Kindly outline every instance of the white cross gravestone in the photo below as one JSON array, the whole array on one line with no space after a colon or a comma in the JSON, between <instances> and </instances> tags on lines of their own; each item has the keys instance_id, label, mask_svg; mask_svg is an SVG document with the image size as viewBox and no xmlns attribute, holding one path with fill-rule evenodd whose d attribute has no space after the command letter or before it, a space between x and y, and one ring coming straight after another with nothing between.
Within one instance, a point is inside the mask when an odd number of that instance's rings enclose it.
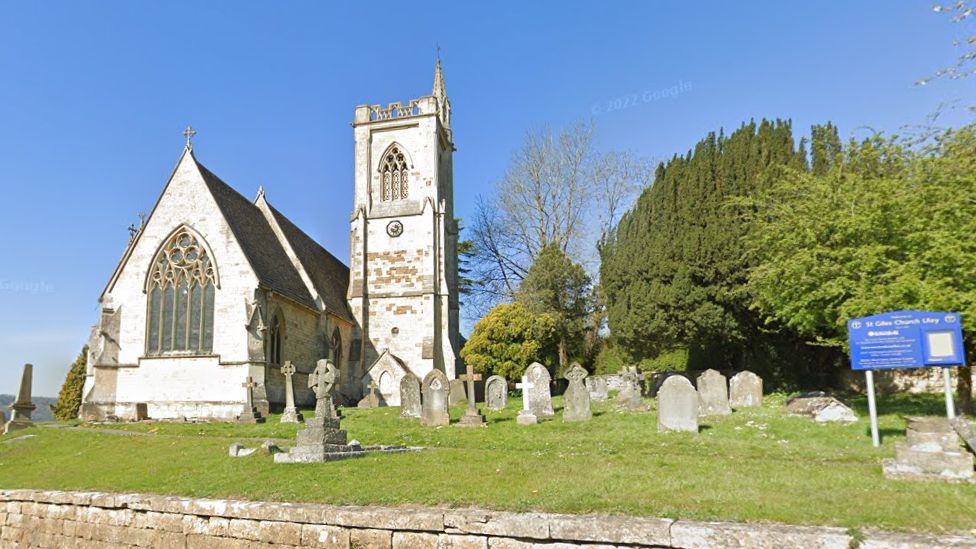
<instances>
[{"instance_id":1,"label":"white cross gravestone","mask_svg":"<svg viewBox=\"0 0 976 549\"><path fill-rule=\"evenodd\" d=\"M530 425L538 423L538 417L532 412L530 403L531 397L531 391L534 386L529 380L527 376L523 375L521 382L517 382L515 386L522 392L523 408L519 413L517 417L517 423L520 425Z\"/></svg>"},{"instance_id":2,"label":"white cross gravestone","mask_svg":"<svg viewBox=\"0 0 976 549\"><path fill-rule=\"evenodd\" d=\"M280 370L285 380L285 398L286 404L280 422L283 423L299 423L304 422L304 417L297 409L295 405L294 395L293 376L296 370L295 366L289 361L285 361Z\"/></svg>"}]
</instances>

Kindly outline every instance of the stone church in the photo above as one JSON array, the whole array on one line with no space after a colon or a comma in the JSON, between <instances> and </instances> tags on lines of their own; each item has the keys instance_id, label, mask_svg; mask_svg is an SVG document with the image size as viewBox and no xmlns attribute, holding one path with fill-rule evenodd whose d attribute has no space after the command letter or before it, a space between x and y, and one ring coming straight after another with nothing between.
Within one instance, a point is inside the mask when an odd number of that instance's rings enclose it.
<instances>
[{"instance_id":1,"label":"stone church","mask_svg":"<svg viewBox=\"0 0 976 549\"><path fill-rule=\"evenodd\" d=\"M320 358L332 360L341 371L338 399L346 405L356 404L371 386L380 391L382 404L399 405L399 381L409 373L421 378L435 367L454 379L460 345L458 287L457 224L454 218L451 109L438 59L432 94L400 104L358 106L354 115L354 203L350 218L350 261L347 267L272 206L260 188L254 201L246 198L208 169L195 157L188 132L186 146L148 218L135 232L100 297L100 316L92 331L81 415L89 419L184 418L235 419L245 407L247 378L253 378L255 406L263 413L283 408L285 397L281 365L288 360L297 367L294 382L298 405L312 406L315 397L307 387L307 376Z\"/></svg>"}]
</instances>

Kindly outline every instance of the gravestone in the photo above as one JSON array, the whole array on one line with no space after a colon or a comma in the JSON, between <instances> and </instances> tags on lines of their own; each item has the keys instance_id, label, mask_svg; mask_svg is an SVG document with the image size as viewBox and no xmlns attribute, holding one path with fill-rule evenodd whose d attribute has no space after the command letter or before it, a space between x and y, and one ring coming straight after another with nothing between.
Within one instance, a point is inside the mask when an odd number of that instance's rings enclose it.
<instances>
[{"instance_id":1,"label":"gravestone","mask_svg":"<svg viewBox=\"0 0 976 549\"><path fill-rule=\"evenodd\" d=\"M305 422L305 428L297 433L297 445L288 451L273 454L275 463L299 463L322 462L366 455L361 449L346 444L347 436L346 432L340 429L340 420L333 403L333 391L338 384L340 375L338 370L331 361L323 359L317 362L315 370L308 376L308 386L316 395L316 404L314 416Z\"/></svg>"},{"instance_id":2,"label":"gravestone","mask_svg":"<svg viewBox=\"0 0 976 549\"><path fill-rule=\"evenodd\" d=\"M12 413L10 421L6 425L6 432L29 428L33 425L31 414L36 407L31 400L32 380L32 364L25 364L23 369L21 382L16 400L11 405Z\"/></svg>"},{"instance_id":3,"label":"gravestone","mask_svg":"<svg viewBox=\"0 0 976 549\"><path fill-rule=\"evenodd\" d=\"M5 434L6 430L6 416L2 409L1 411L0 409L0 435L1 435Z\"/></svg>"},{"instance_id":4,"label":"gravestone","mask_svg":"<svg viewBox=\"0 0 976 549\"><path fill-rule=\"evenodd\" d=\"M254 405L253 398L253 389L262 385L254 381L252 377L248 376L242 386L246 391L246 401L243 412L238 417L238 423L262 423L266 420Z\"/></svg>"},{"instance_id":5,"label":"gravestone","mask_svg":"<svg viewBox=\"0 0 976 549\"><path fill-rule=\"evenodd\" d=\"M733 376L730 381L730 395L729 399L731 408L736 409L761 406L763 397L763 379L751 371L742 371Z\"/></svg>"},{"instance_id":6,"label":"gravestone","mask_svg":"<svg viewBox=\"0 0 976 549\"><path fill-rule=\"evenodd\" d=\"M422 424L431 427L450 425L450 419L448 410L450 389L447 377L442 371L434 369L426 375L422 383Z\"/></svg>"},{"instance_id":7,"label":"gravestone","mask_svg":"<svg viewBox=\"0 0 976 549\"><path fill-rule=\"evenodd\" d=\"M577 363L573 363L565 374L565 378L569 380L569 384L564 394L564 400L563 421L586 421L592 419L590 394L584 383L588 373L582 366Z\"/></svg>"},{"instance_id":8,"label":"gravestone","mask_svg":"<svg viewBox=\"0 0 976 549\"><path fill-rule=\"evenodd\" d=\"M713 369L708 369L696 379L697 389L699 397L699 414L703 416L729 415L732 412L729 403L729 396L726 376Z\"/></svg>"},{"instance_id":9,"label":"gravestone","mask_svg":"<svg viewBox=\"0 0 976 549\"><path fill-rule=\"evenodd\" d=\"M591 400L600 401L606 401L608 398L608 392L609 390L606 378L602 376L592 376L586 378L585 382L590 395Z\"/></svg>"},{"instance_id":10,"label":"gravestone","mask_svg":"<svg viewBox=\"0 0 976 549\"><path fill-rule=\"evenodd\" d=\"M641 398L642 390L643 373L635 366L630 367L624 367L618 375L620 382L620 389L614 402L614 406L618 410L630 412L647 412L649 408L648 404Z\"/></svg>"},{"instance_id":11,"label":"gravestone","mask_svg":"<svg viewBox=\"0 0 976 549\"><path fill-rule=\"evenodd\" d=\"M699 396L689 380L682 375L672 375L665 380L657 393L658 411L658 431L662 432L677 431L698 432Z\"/></svg>"},{"instance_id":12,"label":"gravestone","mask_svg":"<svg viewBox=\"0 0 976 549\"><path fill-rule=\"evenodd\" d=\"M551 383L551 376L545 366L535 362L528 367L525 374L531 384L529 388L530 395L529 400L530 407L533 414L538 417L551 417L555 415L552 404L552 400L550 387Z\"/></svg>"},{"instance_id":13,"label":"gravestone","mask_svg":"<svg viewBox=\"0 0 976 549\"><path fill-rule=\"evenodd\" d=\"M517 424L522 425L530 425L538 423L538 417L532 412L531 401L533 384L526 375L523 375L521 382L516 383L516 388L521 390L522 395L523 407L520 411L517 417Z\"/></svg>"},{"instance_id":14,"label":"gravestone","mask_svg":"<svg viewBox=\"0 0 976 549\"><path fill-rule=\"evenodd\" d=\"M475 382L482 379L482 375L474 373L473 368L471 364L466 364L466 374L462 375L459 379L467 384L467 408L458 425L468 427L485 426L486 422L484 417L478 410L476 405Z\"/></svg>"},{"instance_id":15,"label":"gravestone","mask_svg":"<svg viewBox=\"0 0 976 549\"><path fill-rule=\"evenodd\" d=\"M422 407L420 382L414 374L408 372L402 378L400 384L400 395L401 417L406 418L417 419L421 417Z\"/></svg>"},{"instance_id":16,"label":"gravestone","mask_svg":"<svg viewBox=\"0 0 976 549\"><path fill-rule=\"evenodd\" d=\"M788 415L802 416L809 417L820 423L843 422L851 423L856 422L858 418L853 410L835 398L818 392L810 396L803 395L792 398L787 401L786 411Z\"/></svg>"},{"instance_id":17,"label":"gravestone","mask_svg":"<svg viewBox=\"0 0 976 549\"><path fill-rule=\"evenodd\" d=\"M380 406L382 401L382 396L376 381L370 378L367 388L366 394L357 404L357 408L376 408Z\"/></svg>"},{"instance_id":18,"label":"gravestone","mask_svg":"<svg viewBox=\"0 0 976 549\"><path fill-rule=\"evenodd\" d=\"M508 388L506 379L501 376L495 375L488 378L485 384L485 397L486 407L490 410L496 411L503 409L507 406Z\"/></svg>"},{"instance_id":19,"label":"gravestone","mask_svg":"<svg viewBox=\"0 0 976 549\"><path fill-rule=\"evenodd\" d=\"M294 397L293 376L296 371L295 366L289 361L285 361L280 370L285 379L285 408L280 420L281 423L299 423L304 422L304 417L297 409L295 405Z\"/></svg>"},{"instance_id":20,"label":"gravestone","mask_svg":"<svg viewBox=\"0 0 976 549\"><path fill-rule=\"evenodd\" d=\"M467 399L464 382L460 379L449 380L449 405L453 406L459 404L466 403Z\"/></svg>"}]
</instances>

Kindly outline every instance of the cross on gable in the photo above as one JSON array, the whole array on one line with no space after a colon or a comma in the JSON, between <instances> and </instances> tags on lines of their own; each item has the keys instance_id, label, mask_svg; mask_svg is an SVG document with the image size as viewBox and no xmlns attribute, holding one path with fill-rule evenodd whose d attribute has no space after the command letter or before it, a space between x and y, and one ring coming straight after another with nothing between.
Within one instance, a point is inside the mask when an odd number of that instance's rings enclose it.
<instances>
[{"instance_id":1,"label":"cross on gable","mask_svg":"<svg viewBox=\"0 0 976 549\"><path fill-rule=\"evenodd\" d=\"M186 146L188 149L192 149L192 145L191 140L196 135L197 131L191 127L193 126L187 126L183 133L183 134L186 139Z\"/></svg>"}]
</instances>

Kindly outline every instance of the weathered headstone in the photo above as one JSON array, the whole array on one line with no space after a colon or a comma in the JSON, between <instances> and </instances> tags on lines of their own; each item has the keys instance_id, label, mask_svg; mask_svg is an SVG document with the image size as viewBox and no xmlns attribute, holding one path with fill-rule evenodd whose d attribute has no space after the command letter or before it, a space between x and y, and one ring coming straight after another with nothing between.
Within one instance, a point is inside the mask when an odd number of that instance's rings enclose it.
<instances>
[{"instance_id":1,"label":"weathered headstone","mask_svg":"<svg viewBox=\"0 0 976 549\"><path fill-rule=\"evenodd\" d=\"M523 407L520 411L517 417L517 424L522 425L530 425L538 423L538 417L532 412L531 401L533 384L526 375L523 375L521 382L516 383L516 388L521 390L522 395Z\"/></svg>"},{"instance_id":2,"label":"weathered headstone","mask_svg":"<svg viewBox=\"0 0 976 549\"><path fill-rule=\"evenodd\" d=\"M699 399L699 414L703 416L729 415L732 412L729 403L729 397L727 379L724 375L713 369L708 369L698 377L696 382Z\"/></svg>"},{"instance_id":3,"label":"weathered headstone","mask_svg":"<svg viewBox=\"0 0 976 549\"><path fill-rule=\"evenodd\" d=\"M238 422L243 423L262 423L266 420L254 405L253 398L253 389L262 385L254 381L252 377L248 376L242 386L246 391L246 401L243 412L238 417Z\"/></svg>"},{"instance_id":4,"label":"weathered headstone","mask_svg":"<svg viewBox=\"0 0 976 549\"><path fill-rule=\"evenodd\" d=\"M671 431L679 431L698 432L699 397L695 389L686 377L679 375L674 375L669 377L663 382L657 394L658 410L658 431L666 432Z\"/></svg>"},{"instance_id":5,"label":"weathered headstone","mask_svg":"<svg viewBox=\"0 0 976 549\"><path fill-rule=\"evenodd\" d=\"M460 379L454 379L449 381L449 405L452 406L459 404L466 403L467 399L464 382Z\"/></svg>"},{"instance_id":6,"label":"weathered headstone","mask_svg":"<svg viewBox=\"0 0 976 549\"><path fill-rule=\"evenodd\" d=\"M422 383L422 424L431 427L450 425L449 409L449 395L450 389L447 377L442 371L433 368L425 377Z\"/></svg>"},{"instance_id":7,"label":"weathered headstone","mask_svg":"<svg viewBox=\"0 0 976 549\"><path fill-rule=\"evenodd\" d=\"M546 367L536 362L530 365L526 370L525 375L531 383L529 403L533 414L538 417L551 417L555 415L552 404L551 388L551 376Z\"/></svg>"},{"instance_id":8,"label":"weathered headstone","mask_svg":"<svg viewBox=\"0 0 976 549\"><path fill-rule=\"evenodd\" d=\"M733 376L730 381L729 399L731 408L736 409L761 406L763 397L763 379L751 371L742 371Z\"/></svg>"},{"instance_id":9,"label":"weathered headstone","mask_svg":"<svg viewBox=\"0 0 976 549\"><path fill-rule=\"evenodd\" d=\"M380 406L382 402L382 396L379 390L379 387L374 379L370 379L367 388L366 394L357 404L357 408L376 408Z\"/></svg>"},{"instance_id":10,"label":"weathered headstone","mask_svg":"<svg viewBox=\"0 0 976 549\"><path fill-rule=\"evenodd\" d=\"M21 382L16 400L11 405L12 413L10 421L6 425L6 432L10 432L31 427L33 424L31 417L32 412L36 407L31 400L32 380L32 364L25 364L23 370Z\"/></svg>"},{"instance_id":11,"label":"weathered headstone","mask_svg":"<svg viewBox=\"0 0 976 549\"><path fill-rule=\"evenodd\" d=\"M496 411L503 409L507 406L508 392L507 380L501 376L495 375L488 378L485 384L485 400L487 409Z\"/></svg>"},{"instance_id":12,"label":"weathered headstone","mask_svg":"<svg viewBox=\"0 0 976 549\"><path fill-rule=\"evenodd\" d=\"M482 375L474 373L472 365L468 364L466 367L466 373L458 378L467 384L467 408L458 425L467 427L482 426L486 425L485 417L479 412L476 405L475 382L482 379Z\"/></svg>"},{"instance_id":13,"label":"weathered headstone","mask_svg":"<svg viewBox=\"0 0 976 549\"><path fill-rule=\"evenodd\" d=\"M297 409L295 405L293 381L293 376L296 371L295 366L289 361L285 361L280 370L285 380L285 408L280 420L281 423L299 423L304 422L304 417Z\"/></svg>"},{"instance_id":14,"label":"weathered headstone","mask_svg":"<svg viewBox=\"0 0 976 549\"><path fill-rule=\"evenodd\" d=\"M1 410L0 411L0 435L1 435L5 434L6 430L6 417L5 413Z\"/></svg>"},{"instance_id":15,"label":"weathered headstone","mask_svg":"<svg viewBox=\"0 0 976 549\"><path fill-rule=\"evenodd\" d=\"M644 378L643 373L635 366L630 367L624 367L619 374L620 384L620 389L614 402L615 408L622 411L633 412L645 412L649 410L649 406L642 398L642 382Z\"/></svg>"},{"instance_id":16,"label":"weathered headstone","mask_svg":"<svg viewBox=\"0 0 976 549\"><path fill-rule=\"evenodd\" d=\"M305 428L298 432L296 446L288 451L274 454L275 463L321 462L365 455L362 450L347 445L347 433L340 429L340 419L334 407L332 394L340 378L338 370L331 361L322 359L317 362L315 370L309 375L308 385L316 395L316 404L314 416L305 422Z\"/></svg>"},{"instance_id":17,"label":"weathered headstone","mask_svg":"<svg viewBox=\"0 0 976 549\"><path fill-rule=\"evenodd\" d=\"M406 418L417 419L421 417L422 410L420 380L413 374L408 372L402 378L400 384L400 395L401 417Z\"/></svg>"},{"instance_id":18,"label":"weathered headstone","mask_svg":"<svg viewBox=\"0 0 976 549\"><path fill-rule=\"evenodd\" d=\"M585 382L590 395L591 400L600 401L606 401L608 398L608 392L609 390L606 378L602 376L592 376L586 378Z\"/></svg>"},{"instance_id":19,"label":"weathered headstone","mask_svg":"<svg viewBox=\"0 0 976 549\"><path fill-rule=\"evenodd\" d=\"M577 363L573 363L567 371L564 377L570 382L564 394L564 400L563 421L586 421L592 419L591 403L590 394L583 382L589 374L582 366Z\"/></svg>"}]
</instances>

